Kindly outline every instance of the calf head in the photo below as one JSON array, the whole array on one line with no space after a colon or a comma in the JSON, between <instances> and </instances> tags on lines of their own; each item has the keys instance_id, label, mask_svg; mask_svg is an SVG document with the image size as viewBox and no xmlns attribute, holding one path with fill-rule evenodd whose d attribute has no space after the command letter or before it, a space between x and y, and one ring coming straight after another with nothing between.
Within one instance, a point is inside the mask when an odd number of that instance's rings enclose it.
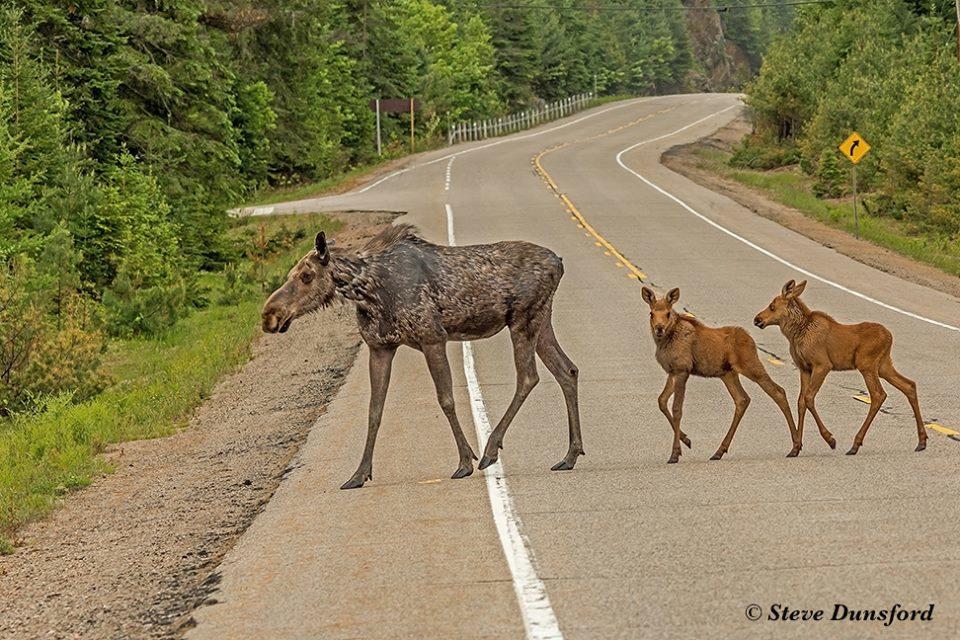
<instances>
[{"instance_id":1,"label":"calf head","mask_svg":"<svg viewBox=\"0 0 960 640\"><path fill-rule=\"evenodd\" d=\"M780 325L784 320L792 315L792 310L806 285L806 280L802 281L798 284L792 278L783 287L781 293L774 298L769 305L755 316L754 324L761 329L771 325Z\"/></svg>"},{"instance_id":2,"label":"calf head","mask_svg":"<svg viewBox=\"0 0 960 640\"><path fill-rule=\"evenodd\" d=\"M678 321L678 314L673 310L673 306L679 299L680 291L677 287L672 289L662 298L658 299L654 291L647 287L642 287L642 298L650 306L650 325L652 333L655 339L659 339L671 334L675 328Z\"/></svg>"},{"instance_id":3,"label":"calf head","mask_svg":"<svg viewBox=\"0 0 960 640\"><path fill-rule=\"evenodd\" d=\"M334 299L336 291L325 234L321 231L315 238L315 248L303 257L290 271L284 284L270 295L262 310L262 330L268 333L282 333L286 331L294 319L327 305Z\"/></svg>"}]
</instances>

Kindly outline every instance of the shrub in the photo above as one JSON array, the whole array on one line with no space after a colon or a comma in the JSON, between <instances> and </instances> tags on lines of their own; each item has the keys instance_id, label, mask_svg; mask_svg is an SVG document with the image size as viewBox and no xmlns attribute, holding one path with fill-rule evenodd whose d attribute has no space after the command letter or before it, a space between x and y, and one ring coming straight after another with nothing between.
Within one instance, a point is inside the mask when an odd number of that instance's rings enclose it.
<instances>
[{"instance_id":1,"label":"shrub","mask_svg":"<svg viewBox=\"0 0 960 640\"><path fill-rule=\"evenodd\" d=\"M828 197L835 198L843 195L846 190L847 173L840 163L837 150L826 148L821 152L815 172L816 181L813 186L814 193L819 197Z\"/></svg>"},{"instance_id":2,"label":"shrub","mask_svg":"<svg viewBox=\"0 0 960 640\"><path fill-rule=\"evenodd\" d=\"M766 170L794 164L799 160L799 154L792 141L786 140L779 144L770 137L758 135L749 135L744 138L734 149L729 161L731 166Z\"/></svg>"}]
</instances>

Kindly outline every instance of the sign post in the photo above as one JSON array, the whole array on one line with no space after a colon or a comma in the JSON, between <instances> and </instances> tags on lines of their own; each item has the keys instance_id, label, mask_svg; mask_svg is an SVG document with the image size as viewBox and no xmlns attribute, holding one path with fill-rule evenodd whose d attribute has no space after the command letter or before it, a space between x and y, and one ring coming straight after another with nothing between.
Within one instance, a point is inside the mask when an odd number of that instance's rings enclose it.
<instances>
[{"instance_id":1,"label":"sign post","mask_svg":"<svg viewBox=\"0 0 960 640\"><path fill-rule=\"evenodd\" d=\"M378 156L382 156L382 146L381 123L380 100L379 98L375 100L376 118L376 134L377 150Z\"/></svg>"},{"instance_id":2,"label":"sign post","mask_svg":"<svg viewBox=\"0 0 960 640\"><path fill-rule=\"evenodd\" d=\"M869 151L871 147L858 133L854 132L839 146L840 150L849 161L853 164L852 173L853 209L854 214L855 230L856 237L860 238L859 227L859 222L857 206L857 165Z\"/></svg>"},{"instance_id":3,"label":"sign post","mask_svg":"<svg viewBox=\"0 0 960 640\"><path fill-rule=\"evenodd\" d=\"M415 153L414 126L415 128L415 116L414 99L411 97L409 100L410 122L410 141L411 153Z\"/></svg>"}]
</instances>

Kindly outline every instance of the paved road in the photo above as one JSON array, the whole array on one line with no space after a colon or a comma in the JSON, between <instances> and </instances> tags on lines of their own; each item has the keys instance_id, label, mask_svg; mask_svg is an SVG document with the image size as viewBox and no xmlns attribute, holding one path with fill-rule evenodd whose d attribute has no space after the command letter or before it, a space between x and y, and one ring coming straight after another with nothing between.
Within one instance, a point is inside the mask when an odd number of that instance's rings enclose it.
<instances>
[{"instance_id":1,"label":"paved road","mask_svg":"<svg viewBox=\"0 0 960 640\"><path fill-rule=\"evenodd\" d=\"M775 328L759 331L750 322L789 277L809 279L805 300L845 321L873 319L893 329L897 366L918 381L924 417L956 428L960 419L960 331L960 300L871 269L762 218L662 167L657 159L666 148L707 135L735 117L740 107L735 95L672 96L614 103L511 137L427 154L411 170L349 195L279 205L275 210L402 209L434 242L448 241L448 205L458 245L516 238L544 244L563 256L566 270L554 307L558 339L581 370L581 400L586 456L570 474L548 471L566 450L566 421L560 389L546 371L506 437L501 469L457 481L447 479L457 464L455 447L420 355L407 349L398 356L370 484L360 491L338 491L358 463L365 431L367 392L365 355L310 435L296 468L224 563L219 603L199 609L190 638L356 638L919 637L960 636L959 442L931 430L928 451L914 454L915 428L905 399L893 389L859 456L843 456L868 407L854 398L865 386L856 372L830 375L817 404L841 445L832 452L808 426L802 456L787 460L787 431L773 403L750 383L744 383L753 400L729 454L720 462L707 461L728 427L733 405L719 381L693 380L688 389L683 422L694 443L678 465L667 465L671 431L655 404L665 376L656 364L635 269L660 290L679 285L684 306L708 323L745 325L763 348L788 362L786 342ZM471 393L496 422L514 392L512 354L506 333L472 345L477 387L468 386L460 344L449 345L460 416L471 441ZM755 602L766 617L774 603L832 613L835 602L859 608L936 607L929 623L748 621L744 611ZM544 172L604 241L588 233L531 163L539 157ZM771 374L795 398L799 379L790 364L768 364ZM623 266L610 247L633 265Z\"/></svg>"}]
</instances>

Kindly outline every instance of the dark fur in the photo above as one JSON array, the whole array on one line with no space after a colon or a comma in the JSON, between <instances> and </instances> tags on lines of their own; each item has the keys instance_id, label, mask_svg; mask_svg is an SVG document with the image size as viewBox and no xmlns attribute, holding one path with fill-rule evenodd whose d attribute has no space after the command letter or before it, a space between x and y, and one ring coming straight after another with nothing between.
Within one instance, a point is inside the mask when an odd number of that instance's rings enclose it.
<instances>
[{"instance_id":1,"label":"dark fur","mask_svg":"<svg viewBox=\"0 0 960 640\"><path fill-rule=\"evenodd\" d=\"M551 324L552 300L563 273L562 260L548 249L526 242L515 241L459 247L438 246L419 237L411 225L395 225L376 236L355 253L328 250L324 234L318 235L316 247L291 270L287 282L270 297L263 310L263 329L269 332L286 331L293 319L341 299L355 303L360 334L370 349L371 382L373 394L367 446L359 470L344 488L360 487L371 476L372 453L393 355L402 344L423 351L437 387L438 398L454 432L460 454L460 464L454 478L472 474L474 454L462 434L453 405L452 384L445 349L445 342L486 338L508 327L513 340L519 384L513 401L488 442L479 468L495 463L507 426L538 379L534 354L538 354L560 383L567 402L570 436L568 455L555 468L570 469L582 451L576 393L577 369L558 346Z\"/></svg>"}]
</instances>

